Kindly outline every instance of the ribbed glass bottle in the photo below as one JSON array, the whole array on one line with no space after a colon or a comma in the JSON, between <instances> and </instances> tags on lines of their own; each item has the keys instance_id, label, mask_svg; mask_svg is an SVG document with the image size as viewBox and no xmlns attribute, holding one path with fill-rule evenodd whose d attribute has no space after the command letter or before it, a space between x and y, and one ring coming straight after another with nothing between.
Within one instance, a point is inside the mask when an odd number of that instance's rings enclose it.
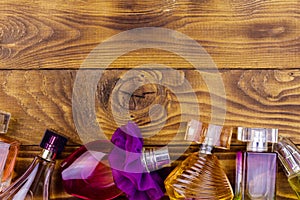
<instances>
[{"instance_id":1,"label":"ribbed glass bottle","mask_svg":"<svg viewBox=\"0 0 300 200\"><path fill-rule=\"evenodd\" d=\"M56 155L60 153L63 149L67 141L67 139L49 130L47 130L40 145L42 148L40 155L36 156L33 160L31 164L27 169L24 174L13 183L5 190L0 195L0 200L37 200L41 199L44 200L48 200L50 196L50 186L51 176L54 169L55 163L55 159Z\"/></svg>"},{"instance_id":2,"label":"ribbed glass bottle","mask_svg":"<svg viewBox=\"0 0 300 200\"><path fill-rule=\"evenodd\" d=\"M227 200L233 199L233 191L229 181L217 157L211 153L214 146L224 148L229 148L232 132L232 128L213 125L204 124L194 120L189 123L186 135L186 139L196 141L201 144L199 152L194 152L189 156L171 172L165 181L166 192L171 200L190 199L198 200L199 199L222 199Z\"/></svg>"}]
</instances>

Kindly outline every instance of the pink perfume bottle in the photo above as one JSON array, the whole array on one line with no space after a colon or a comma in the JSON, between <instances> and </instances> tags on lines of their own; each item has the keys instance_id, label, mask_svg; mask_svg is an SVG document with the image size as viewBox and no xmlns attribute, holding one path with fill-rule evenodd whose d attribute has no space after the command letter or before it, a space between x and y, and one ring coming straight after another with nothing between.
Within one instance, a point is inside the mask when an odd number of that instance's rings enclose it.
<instances>
[{"instance_id":1,"label":"pink perfume bottle","mask_svg":"<svg viewBox=\"0 0 300 200\"><path fill-rule=\"evenodd\" d=\"M94 141L82 146L74 152L67 158L61 163L62 170L61 174L65 191L73 196L83 199L95 199L93 200L102 199L112 199L120 196L123 192L117 188L114 182L108 159L108 153L112 148L111 142L104 140L97 140L99 141Z\"/></svg>"},{"instance_id":2,"label":"pink perfume bottle","mask_svg":"<svg viewBox=\"0 0 300 200\"><path fill-rule=\"evenodd\" d=\"M45 134L40 144L41 150L40 154L35 157L30 165L22 176L20 177L0 194L0 200L28 200L39 199L48 200L50 196L50 186L51 176L55 166L55 159L58 154L63 150L67 140L66 138L50 130L46 130Z\"/></svg>"},{"instance_id":3,"label":"pink perfume bottle","mask_svg":"<svg viewBox=\"0 0 300 200\"><path fill-rule=\"evenodd\" d=\"M109 160L109 155L114 146L110 141L104 140L97 140L82 146L73 153L61 163L62 170L61 174L65 191L73 196L83 199L94 200L108 200L116 198L124 193L117 186L114 180ZM161 168L169 163L170 161L169 153L167 148L156 149L152 148L144 148L140 158L141 165L144 167L145 172L151 172Z\"/></svg>"},{"instance_id":4,"label":"pink perfume bottle","mask_svg":"<svg viewBox=\"0 0 300 200\"><path fill-rule=\"evenodd\" d=\"M278 129L254 128L248 128L238 127L238 140L242 141L247 142L247 152L238 152L236 159L236 176L235 199L249 200L250 199L273 200L276 196L276 186L277 160L277 154L274 152L268 152L268 143L277 143L278 137Z\"/></svg>"},{"instance_id":5,"label":"pink perfume bottle","mask_svg":"<svg viewBox=\"0 0 300 200\"><path fill-rule=\"evenodd\" d=\"M0 192L6 188L8 187L11 182L12 177L15 163L20 144L18 141L7 137L3 134L7 133L9 121L10 121L11 114L3 111L0 111Z\"/></svg>"}]
</instances>

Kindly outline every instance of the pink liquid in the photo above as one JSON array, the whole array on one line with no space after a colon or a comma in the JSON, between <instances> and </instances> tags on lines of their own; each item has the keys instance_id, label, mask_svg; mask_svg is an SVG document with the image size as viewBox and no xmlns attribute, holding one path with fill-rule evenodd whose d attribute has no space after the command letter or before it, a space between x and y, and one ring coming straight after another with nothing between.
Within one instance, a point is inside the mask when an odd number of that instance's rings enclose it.
<instances>
[{"instance_id":1,"label":"pink liquid","mask_svg":"<svg viewBox=\"0 0 300 200\"><path fill-rule=\"evenodd\" d=\"M62 174L63 184L66 191L67 192L72 195L84 199L97 200L101 200L112 199L122 194L122 191L118 189L114 182L112 174L106 154L98 152L100 156L95 156L95 154L91 153L83 146L82 146L65 160L62 164L63 171ZM97 141L94 143L96 144L101 146L101 142ZM68 169L70 172L66 173Z\"/></svg>"}]
</instances>

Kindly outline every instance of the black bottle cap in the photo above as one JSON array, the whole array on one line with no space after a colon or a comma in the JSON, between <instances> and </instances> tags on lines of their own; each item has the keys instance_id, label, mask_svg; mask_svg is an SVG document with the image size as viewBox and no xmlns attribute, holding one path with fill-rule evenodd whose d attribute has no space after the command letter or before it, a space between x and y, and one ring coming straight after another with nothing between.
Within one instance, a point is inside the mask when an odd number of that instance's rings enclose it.
<instances>
[{"instance_id":1,"label":"black bottle cap","mask_svg":"<svg viewBox=\"0 0 300 200\"><path fill-rule=\"evenodd\" d=\"M51 130L46 129L44 136L40 144L40 147L47 150L57 154L60 154L63 150L67 142L67 138L64 137L58 134Z\"/></svg>"}]
</instances>

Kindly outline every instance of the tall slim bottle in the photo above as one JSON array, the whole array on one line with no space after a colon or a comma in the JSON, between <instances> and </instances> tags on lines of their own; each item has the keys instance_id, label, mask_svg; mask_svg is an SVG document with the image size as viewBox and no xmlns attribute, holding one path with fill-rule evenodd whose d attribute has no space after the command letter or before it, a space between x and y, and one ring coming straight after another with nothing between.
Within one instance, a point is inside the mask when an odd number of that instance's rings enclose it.
<instances>
[{"instance_id":1,"label":"tall slim bottle","mask_svg":"<svg viewBox=\"0 0 300 200\"><path fill-rule=\"evenodd\" d=\"M235 195L235 199L242 200L271 200L275 199L276 195L276 186L277 160L277 153L268 151L268 143L277 143L278 137L278 129L254 128L250 128L238 127L238 140L242 141L247 142L247 151L243 152L241 151L237 153L236 162L236 174Z\"/></svg>"},{"instance_id":2,"label":"tall slim bottle","mask_svg":"<svg viewBox=\"0 0 300 200\"><path fill-rule=\"evenodd\" d=\"M230 146L232 132L232 128L219 126L210 124L205 124L195 120L193 120L188 123L185 139L188 140L195 141L200 144L200 151L193 153L189 156L171 172L165 181L166 192L171 200L190 199L229 199L227 200L233 199L233 191L229 181L217 157L212 153L213 147L228 149Z\"/></svg>"},{"instance_id":3,"label":"tall slim bottle","mask_svg":"<svg viewBox=\"0 0 300 200\"><path fill-rule=\"evenodd\" d=\"M295 192L299 200L300 198L300 151L289 138L280 137L278 142L276 146L275 145L275 150L278 154L279 159L283 167L289 183L292 188Z\"/></svg>"},{"instance_id":4,"label":"tall slim bottle","mask_svg":"<svg viewBox=\"0 0 300 200\"><path fill-rule=\"evenodd\" d=\"M11 181L14 169L16 159L18 151L19 151L20 142L16 140L10 138L4 135L7 133L7 132L11 114L3 111L0 111L0 192L6 188L7 188Z\"/></svg>"},{"instance_id":5,"label":"tall slim bottle","mask_svg":"<svg viewBox=\"0 0 300 200\"><path fill-rule=\"evenodd\" d=\"M67 140L66 138L50 130L46 130L45 134L40 144L41 150L40 154L35 157L30 165L23 175L19 178L0 194L0 200L26 200L39 199L48 200L50 193L49 194L51 177L55 164L55 159L58 154L63 150Z\"/></svg>"}]
</instances>

